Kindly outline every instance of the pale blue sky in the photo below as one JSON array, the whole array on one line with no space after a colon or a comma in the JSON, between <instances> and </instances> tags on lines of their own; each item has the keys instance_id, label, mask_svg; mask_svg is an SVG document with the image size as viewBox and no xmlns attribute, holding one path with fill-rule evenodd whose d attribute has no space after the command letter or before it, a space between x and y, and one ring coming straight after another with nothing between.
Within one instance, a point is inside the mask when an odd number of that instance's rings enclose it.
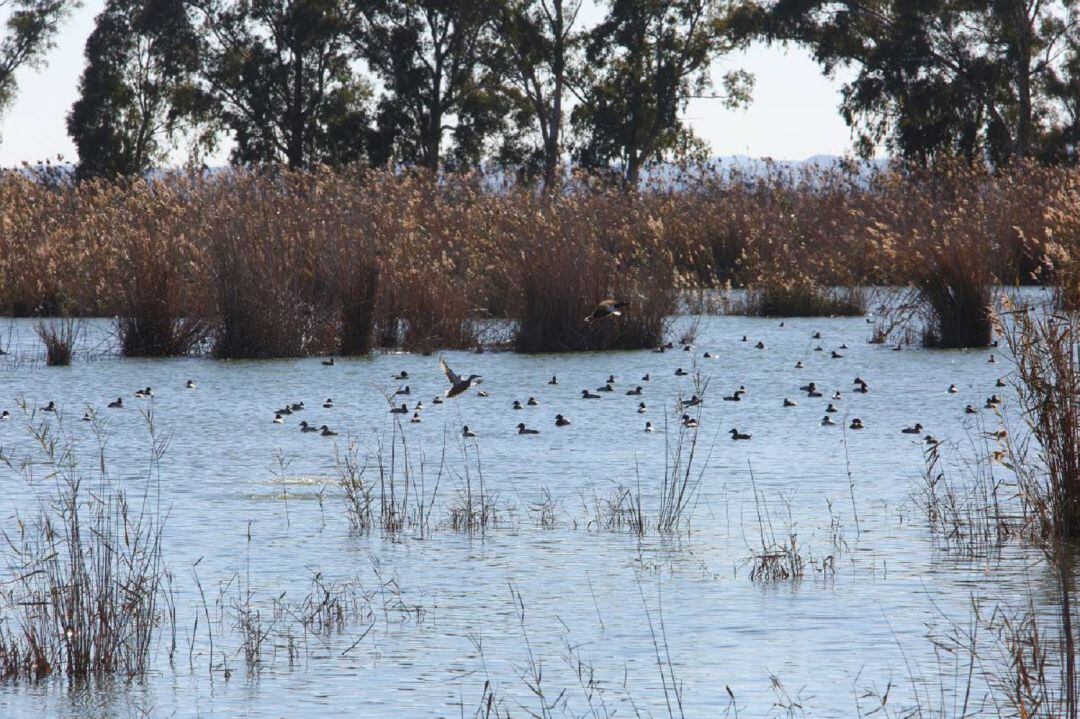
<instances>
[{"instance_id":1,"label":"pale blue sky","mask_svg":"<svg viewBox=\"0 0 1080 719\"><path fill-rule=\"evenodd\" d=\"M722 60L715 69L717 77L725 69L741 67L756 75L753 103L747 110L726 110L718 101L702 100L692 102L686 115L697 133L710 143L715 156L739 154L787 160L800 160L816 154L846 155L851 149L850 133L837 112L839 100L839 82L825 78L803 49L756 46ZM0 120L0 166L12 166L24 161L37 161L62 155L66 160L75 161L77 156L65 130L65 118L76 95L78 77L82 69L82 50L104 0L87 0L66 23L48 59L48 66L39 70L25 69L19 73L19 93L14 103ZM216 161L223 162L228 150L223 147Z\"/></svg>"}]
</instances>

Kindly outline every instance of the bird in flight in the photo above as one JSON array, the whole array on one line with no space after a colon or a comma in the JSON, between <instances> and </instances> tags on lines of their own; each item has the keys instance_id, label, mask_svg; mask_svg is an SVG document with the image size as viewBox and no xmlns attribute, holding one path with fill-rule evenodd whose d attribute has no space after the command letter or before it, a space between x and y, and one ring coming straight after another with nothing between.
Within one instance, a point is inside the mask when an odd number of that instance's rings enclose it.
<instances>
[{"instance_id":1,"label":"bird in flight","mask_svg":"<svg viewBox=\"0 0 1080 719\"><path fill-rule=\"evenodd\" d=\"M446 391L445 396L448 398L456 397L482 381L482 377L478 375L473 374L466 378L463 378L452 370L447 364L443 358L440 358L439 363L451 385L450 389Z\"/></svg>"},{"instance_id":2,"label":"bird in flight","mask_svg":"<svg viewBox=\"0 0 1080 719\"><path fill-rule=\"evenodd\" d=\"M613 299L606 299L597 306L590 315L583 320L586 324L622 315L621 310L629 304L627 301L617 301Z\"/></svg>"}]
</instances>

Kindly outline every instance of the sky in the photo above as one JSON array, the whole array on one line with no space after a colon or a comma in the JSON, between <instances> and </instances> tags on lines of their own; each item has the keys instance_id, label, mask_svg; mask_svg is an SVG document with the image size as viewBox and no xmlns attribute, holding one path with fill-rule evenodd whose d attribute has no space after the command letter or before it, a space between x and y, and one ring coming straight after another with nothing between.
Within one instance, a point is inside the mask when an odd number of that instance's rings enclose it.
<instances>
[{"instance_id":1,"label":"sky","mask_svg":"<svg viewBox=\"0 0 1080 719\"><path fill-rule=\"evenodd\" d=\"M728 110L717 100L693 100L687 110L687 118L697 134L709 143L715 156L740 155L787 160L803 160L815 155L842 155L850 153L852 145L849 131L838 113L840 81L824 77L806 51L800 48L767 47L759 44L719 60L713 70L716 79L725 71L739 67L748 70L757 77L751 106L744 110ZM83 67L83 47L105 0L86 0L65 23L45 67L37 69L22 68L18 74L19 90L15 101L0 119L0 167L58 158L73 162L78 158L64 128L66 116L76 97L78 79ZM228 153L225 146L209 164L224 164Z\"/></svg>"}]
</instances>

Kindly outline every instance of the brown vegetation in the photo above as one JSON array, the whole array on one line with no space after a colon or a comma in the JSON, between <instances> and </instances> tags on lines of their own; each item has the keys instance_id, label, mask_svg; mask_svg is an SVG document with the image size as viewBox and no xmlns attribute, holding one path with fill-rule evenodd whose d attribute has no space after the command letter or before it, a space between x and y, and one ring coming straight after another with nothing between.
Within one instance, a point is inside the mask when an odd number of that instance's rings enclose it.
<instances>
[{"instance_id":1,"label":"brown vegetation","mask_svg":"<svg viewBox=\"0 0 1080 719\"><path fill-rule=\"evenodd\" d=\"M744 312L773 315L850 314L864 311L863 285L905 285L917 290L926 342L945 347L988 344L994 286L1038 279L1080 285L1080 272L1069 269L1080 245L1080 185L1070 169L1021 167L996 173L950 164L931 170L771 169L760 175L686 171L682 176L631 195L578 177L559 195L541 195L527 187L490 188L476 175L433 178L420 174L359 170L263 173L245 170L204 177L179 176L127 183L42 184L17 173L0 177L0 311L15 314L115 315L125 355L175 355L207 347L220 357L274 357L332 353L361 354L378 345L430 352L441 347L476 348L487 339L488 320L509 321L513 347L522 352L639 348L659 345L681 292L701 288L748 287ZM608 297L630 302L624 316L587 325L581 320Z\"/></svg>"}]
</instances>

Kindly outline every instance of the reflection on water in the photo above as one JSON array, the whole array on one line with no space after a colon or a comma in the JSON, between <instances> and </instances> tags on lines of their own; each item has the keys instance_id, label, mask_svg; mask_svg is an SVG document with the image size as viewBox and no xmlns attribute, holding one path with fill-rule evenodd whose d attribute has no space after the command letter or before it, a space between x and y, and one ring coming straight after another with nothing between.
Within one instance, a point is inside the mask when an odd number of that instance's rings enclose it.
<instances>
[{"instance_id":1,"label":"reflection on water","mask_svg":"<svg viewBox=\"0 0 1080 719\"><path fill-rule=\"evenodd\" d=\"M893 685L895 708L908 690L906 662L937 671L927 624L969 615L971 597L1054 599L1053 583L1027 551L1012 546L989 562L959 560L934 549L912 494L922 470L925 444L900 429L918 422L937 438L973 451L972 439L999 422L989 410L967 416L964 405L981 406L1010 368L1007 361L989 365L986 352L895 351L866 343L870 328L862 318L777 320L702 317L693 352L540 355L445 353L455 371L483 375L486 398L471 392L438 406L431 401L447 387L436 358L395 353L323 366L317 359L236 363L203 359L129 360L100 356L55 370L29 360L40 352L30 321L11 322L0 380L0 410L58 402L62 424L89 461L97 446L82 413L92 406L107 425L110 472L133 492L143 486L150 442L144 410L170 442L160 470L163 501L169 507L165 549L176 595L178 646L170 667L166 632L146 682L70 692L57 681L0 688L4 717L223 716L461 716L475 713L489 685L515 716L540 705L529 689L529 650L542 665L543 688L558 714L587 712L589 698L608 712L668 714L653 635L662 630L687 716L716 716L736 704L742 716L776 712L772 675L814 716L850 717L863 689ZM709 379L694 472L704 466L688 532L673 536L598 531L592 519L616 486L640 489L645 514L656 515L665 466L680 431L674 401L694 393L694 372ZM396 537L350 532L337 476L351 437L369 463L376 452L423 477L430 531L407 530ZM811 563L802 582L754 583L749 576L764 533L796 541ZM495 502L497 526L474 536L447 527L449 509L479 487L481 473L486 498ZM333 628L304 627L299 615L316 577L352 607ZM248 674L237 624L248 591L266 629L260 672ZM4 470L3 520L7 526L53 488ZM399 438L385 395L409 384L408 407L424 402L421 424L403 415ZM9 451L32 452L32 440L20 416L0 425L0 444ZM82 345L97 352L108 343L109 323L88 324ZM299 420L335 429L337 438L299 432ZM307 408L273 424L274 410L301 400ZM597 390L612 373L615 391L582 401L581 389ZM828 402L837 405L836 426L820 426ZM825 396L811 399L797 388L813 380ZM153 387L153 400L133 399L135 389ZM539 435L517 435L519 421L541 430ZM870 384L867 395L853 392L856 375ZM754 435L751 441L731 441L731 428ZM597 686L583 685L585 664L592 667ZM554 427L557 412L573 420L569 427ZM476 430L475 440L460 437L462 424ZM722 401L742 384L742 401ZM204 611L215 634L212 658ZM196 572L206 594L205 608L194 580ZM857 416L866 429L843 429ZM122 395L125 409L105 408ZM539 405L511 408L533 396ZM624 394L640 383L643 397Z\"/></svg>"}]
</instances>

